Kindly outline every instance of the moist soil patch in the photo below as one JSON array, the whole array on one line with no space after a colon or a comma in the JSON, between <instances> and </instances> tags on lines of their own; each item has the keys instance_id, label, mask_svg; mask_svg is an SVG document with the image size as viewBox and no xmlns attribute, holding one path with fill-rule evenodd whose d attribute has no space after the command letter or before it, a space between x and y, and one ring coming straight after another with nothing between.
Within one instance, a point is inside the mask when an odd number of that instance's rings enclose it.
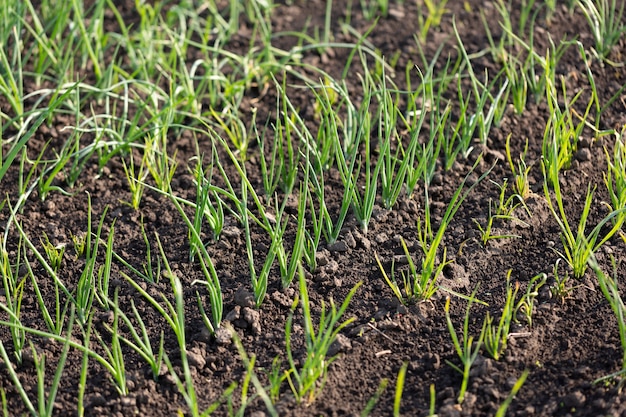
<instances>
[{"instance_id":1,"label":"moist soil patch","mask_svg":"<svg viewBox=\"0 0 626 417\"><path fill-rule=\"evenodd\" d=\"M443 287L428 301L401 305L383 278L376 256L388 274L393 266L406 271L403 240L415 262L419 263L418 220L424 216L426 202L421 184L410 197L403 193L390 211L378 199L367 231L362 229L350 211L336 243L319 245L317 269L305 271L314 322L331 299L339 305L357 283L361 283L343 318L355 318L340 334L332 349L337 356L330 366L323 390L314 401L297 404L285 380L275 405L280 416L357 416L376 398L371 415L392 415L396 383L404 363L407 367L400 407L402 416L428 416L432 403L438 416L493 416L526 369L529 375L509 407L508 415L577 416L626 415L626 400L619 378L593 382L621 369L623 355L617 321L591 269L581 279L569 279L566 297L555 296L556 275L568 273L565 262L557 262L562 246L559 227L544 198L541 166L542 140L550 111L546 104L529 99L527 109L519 116L510 105L500 123L492 128L485 143L475 142L473 150L446 169L443 159L437 166L429 191L429 208L438 227L453 194L477 160L470 183L489 171L486 178L471 191L452 221L442 241L449 263L437 282ZM58 276L71 292L77 288L86 259L76 254L72 237L86 233L90 206L93 232L103 216L103 240L114 232L113 249L131 267L144 270L149 249L153 260L160 258L155 235L159 237L171 269L182 282L185 305L185 335L193 382L201 409L220 403L213 415L226 415L241 404L241 385L248 369L230 338L211 336L199 312L197 298L209 309L207 289L193 281L204 279L197 262L190 262L187 226L168 197L147 189L138 210L129 207L130 193L120 156L113 157L104 167L89 159L72 188L60 174L52 183L69 193L32 194L16 219L41 251L39 237L46 235L54 245L67 245ZM285 327L299 290L297 279L287 289L282 286L276 265L271 271L265 301L256 309L252 302L244 228L233 216L227 214L223 234L214 242L206 232L207 250L215 264L224 298L224 324L234 328L248 356L255 356L255 373L265 386L276 357L286 367ZM490 53L480 53L489 47L481 13L497 40L502 34L494 3L473 0L450 2L440 25L432 28L419 50L415 37L421 30L416 2L390 3L388 15L380 17L366 39L383 57L396 57L394 80L403 86L404 68L420 61L420 52L430 60L442 45L442 56L459 56L455 25L477 73L494 79L502 68ZM85 415L172 415L189 412L175 380L164 368L155 377L147 363L128 346L122 343L128 392L121 396L108 371L95 360L89 360L84 395ZM477 338L487 311L498 321L506 299L508 271L512 288L519 284L519 296L526 291L534 278L545 273L547 281L537 292L530 325L522 316L513 324L506 349L497 362L482 350L473 366L464 402L457 402L462 376L447 363L461 366L446 323L445 306L449 297L451 320L460 335L468 301L453 294L470 295L476 288L476 298L489 305L475 303L469 311L469 333ZM567 214L577 226L589 183L596 188L588 225L596 225L608 214L603 174L607 166L605 148L611 153L615 135L595 139L592 129L585 129L571 168L562 172L561 184ZM500 183L513 176L506 160L506 139L511 136L511 154L522 155L527 138L531 191L524 208L520 206L514 214L518 221L495 221L495 234L516 235L483 243L477 225L488 221L490 203L498 200ZM133 272L115 259L109 293L136 325L132 307L136 308L155 348L163 335L164 351L181 376L179 345L175 335L160 313L124 278ZM588 50L594 41L582 12L559 5L548 20L545 7L537 11L535 50L544 55L551 40L578 39ZM614 99L601 114L600 129L622 129L626 124L625 94L619 90L626 82L626 70L589 58L601 104ZM324 28L326 2L320 0L277 2L272 19L274 33ZM171 182L177 196L195 202L194 178L187 169L198 145L204 154L211 155L211 138L195 136L181 127L170 140L180 165ZM74 415L77 409L83 356L79 349L70 348L54 406L54 415ZM560 60L556 72L572 95L583 91L574 109L583 115L590 95L585 68L577 48L571 47ZM330 28L334 43L357 41L343 25L351 6L350 25L358 33L366 33L375 22L364 17L357 2L334 1ZM28 153L34 159L47 144L50 153L62 146L71 121L60 117L43 124L28 145ZM272 84L250 89L241 105L242 113L255 109L260 126L276 112L277 88ZM333 77L340 77L351 50L333 47L327 51L314 50L302 57L303 63L321 68ZM625 240L616 234L597 253L599 265L612 274L611 256L616 259L618 281L624 280ZM28 335L37 356L45 357L48 386L64 347L62 341ZM106 356L96 337L110 344L113 313L94 301L92 348ZM28 279L25 283L20 320L25 326L45 330L36 293ZM32 350L27 346L21 365L9 358L27 394L36 399L37 377ZM28 413L3 360L0 378L10 416ZM317 121L312 96L303 89L289 87L289 96L313 130ZM339 173L331 172L325 189L328 208L335 217L344 195ZM49 275L28 253L46 305L52 310L56 295ZM294 359L301 364L305 354L302 309L295 309L292 334ZM251 147L246 165L247 176L262 195L259 147ZM12 204L17 200L19 164L13 163L0 187ZM140 286L163 305L161 294L172 294L168 277L164 274L157 283L140 282ZM254 27L244 21L226 48L244 52ZM252 244L257 259L264 259L271 245L268 235L252 226ZM133 0L117 6L127 24L140 21ZM270 415L259 397L246 407L245 415ZM8 238L9 256L15 258L18 239L13 221ZM284 50L298 43L298 37L276 36L275 45ZM622 62L626 48L624 36L611 53L612 61ZM12 352L10 328L0 326L0 341ZM298 198L291 198L285 212L297 216ZM291 247L296 233L290 220L285 246ZM511 1L512 19L517 23L521 2ZM360 85L357 71L345 81L357 91ZM105 23L106 31L120 30L112 16ZM0 212L2 225L9 225L8 204ZM233 165L223 162L227 173L237 177ZM234 382L238 384L229 400L224 395ZM24 85L24 92L40 89L39 85ZM120 325L119 333L129 338L127 326ZM224 150L217 150L221 161L228 161ZM441 70L447 61L440 58L435 67ZM76 331L75 340L80 345L84 336ZM287 77L290 86L304 83ZM99 255L95 270L105 261Z\"/></svg>"}]
</instances>

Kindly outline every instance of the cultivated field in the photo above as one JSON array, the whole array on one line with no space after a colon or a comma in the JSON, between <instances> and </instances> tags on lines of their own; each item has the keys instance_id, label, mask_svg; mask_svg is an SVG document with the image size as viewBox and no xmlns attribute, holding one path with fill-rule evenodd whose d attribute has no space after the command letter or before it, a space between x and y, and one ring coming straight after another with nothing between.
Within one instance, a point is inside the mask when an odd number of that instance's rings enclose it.
<instances>
[{"instance_id":1,"label":"cultivated field","mask_svg":"<svg viewBox=\"0 0 626 417\"><path fill-rule=\"evenodd\" d=\"M549 416L625 415L626 307L623 301L626 251L626 16L620 0L341 0L21 1L0 0L0 277L0 409L5 415L294 416Z\"/></svg>"}]
</instances>

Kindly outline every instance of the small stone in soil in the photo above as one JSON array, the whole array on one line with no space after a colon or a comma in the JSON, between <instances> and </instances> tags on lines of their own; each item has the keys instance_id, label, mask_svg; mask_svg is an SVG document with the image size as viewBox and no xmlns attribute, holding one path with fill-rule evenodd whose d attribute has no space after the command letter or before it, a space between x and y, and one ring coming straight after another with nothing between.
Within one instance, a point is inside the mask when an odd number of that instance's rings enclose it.
<instances>
[{"instance_id":1,"label":"small stone in soil","mask_svg":"<svg viewBox=\"0 0 626 417\"><path fill-rule=\"evenodd\" d=\"M439 369L441 364L439 354L429 352L424 355L424 359L427 366L434 370L435 370Z\"/></svg>"},{"instance_id":2,"label":"small stone in soil","mask_svg":"<svg viewBox=\"0 0 626 417\"><path fill-rule=\"evenodd\" d=\"M562 401L563 405L566 409L579 408L584 404L586 399L585 395L579 391L571 393L562 397Z\"/></svg>"},{"instance_id":3,"label":"small stone in soil","mask_svg":"<svg viewBox=\"0 0 626 417\"><path fill-rule=\"evenodd\" d=\"M343 241L337 241L332 244L328 245L327 249L331 252L346 252L348 249L348 245Z\"/></svg>"},{"instance_id":4,"label":"small stone in soil","mask_svg":"<svg viewBox=\"0 0 626 417\"><path fill-rule=\"evenodd\" d=\"M283 293L279 291L276 291L271 294L271 299L279 305L286 308L290 308L292 303L292 301Z\"/></svg>"},{"instance_id":5,"label":"small stone in soil","mask_svg":"<svg viewBox=\"0 0 626 417\"><path fill-rule=\"evenodd\" d=\"M317 265L321 267L324 266L328 264L330 255L329 251L325 249L322 249L315 254L316 260Z\"/></svg>"},{"instance_id":6,"label":"small stone in soil","mask_svg":"<svg viewBox=\"0 0 626 417\"><path fill-rule=\"evenodd\" d=\"M95 393L94 395L90 396L88 400L87 399L88 408L96 407L105 405L107 401L103 395L99 393Z\"/></svg>"},{"instance_id":7,"label":"small stone in soil","mask_svg":"<svg viewBox=\"0 0 626 417\"><path fill-rule=\"evenodd\" d=\"M591 159L591 151L587 148L581 148L575 155L576 160L582 162L587 161Z\"/></svg>"},{"instance_id":8,"label":"small stone in soil","mask_svg":"<svg viewBox=\"0 0 626 417\"><path fill-rule=\"evenodd\" d=\"M243 307L255 307L254 295L253 293L242 288L238 289L234 296L234 300L237 305Z\"/></svg>"},{"instance_id":9,"label":"small stone in soil","mask_svg":"<svg viewBox=\"0 0 626 417\"><path fill-rule=\"evenodd\" d=\"M377 243L382 244L388 241L389 239L388 235L385 233L379 233L374 238Z\"/></svg>"},{"instance_id":10,"label":"small stone in soil","mask_svg":"<svg viewBox=\"0 0 626 417\"><path fill-rule=\"evenodd\" d=\"M232 323L233 322L237 320L241 317L241 306L237 305L225 316L224 320Z\"/></svg>"},{"instance_id":11,"label":"small stone in soil","mask_svg":"<svg viewBox=\"0 0 626 417\"><path fill-rule=\"evenodd\" d=\"M195 349L190 349L192 350L187 350L187 356L188 362L190 366L195 368L202 369L206 365L206 361L202 356L200 352L199 352Z\"/></svg>"},{"instance_id":12,"label":"small stone in soil","mask_svg":"<svg viewBox=\"0 0 626 417\"><path fill-rule=\"evenodd\" d=\"M196 334L195 339L198 341L208 343L211 339L211 334L208 328L207 327L203 327L200 332Z\"/></svg>"},{"instance_id":13,"label":"small stone in soil","mask_svg":"<svg viewBox=\"0 0 626 417\"><path fill-rule=\"evenodd\" d=\"M254 335L258 335L261 334L260 314L257 310L247 307L243 308L243 317L250 327Z\"/></svg>"},{"instance_id":14,"label":"small stone in soil","mask_svg":"<svg viewBox=\"0 0 626 417\"><path fill-rule=\"evenodd\" d=\"M492 386L488 386L483 388L483 392L489 396L490 396L498 401L501 397L500 393Z\"/></svg>"},{"instance_id":15,"label":"small stone in soil","mask_svg":"<svg viewBox=\"0 0 626 417\"><path fill-rule=\"evenodd\" d=\"M345 234L344 240L347 246L351 248L355 248L356 246L356 241L354 237L351 232L349 232Z\"/></svg>"},{"instance_id":16,"label":"small stone in soil","mask_svg":"<svg viewBox=\"0 0 626 417\"><path fill-rule=\"evenodd\" d=\"M339 270L339 266L338 262L332 260L325 266L324 271L327 274L333 274L338 272Z\"/></svg>"},{"instance_id":17,"label":"small stone in soil","mask_svg":"<svg viewBox=\"0 0 626 417\"><path fill-rule=\"evenodd\" d=\"M123 407L132 407L136 405L136 399L135 397L127 396L123 396L120 401Z\"/></svg>"},{"instance_id":18,"label":"small stone in soil","mask_svg":"<svg viewBox=\"0 0 626 417\"><path fill-rule=\"evenodd\" d=\"M459 408L460 408L458 404L447 404L439 408L437 415L440 417L460 417L461 415Z\"/></svg>"},{"instance_id":19,"label":"small stone in soil","mask_svg":"<svg viewBox=\"0 0 626 417\"><path fill-rule=\"evenodd\" d=\"M344 353L350 351L352 347L350 339L342 334L338 334L334 342L332 343L327 352L327 355L331 357L339 353Z\"/></svg>"},{"instance_id":20,"label":"small stone in soil","mask_svg":"<svg viewBox=\"0 0 626 417\"><path fill-rule=\"evenodd\" d=\"M466 409L471 410L475 405L477 401L477 397L474 393L467 392L464 397L463 404L463 408Z\"/></svg>"},{"instance_id":21,"label":"small stone in soil","mask_svg":"<svg viewBox=\"0 0 626 417\"><path fill-rule=\"evenodd\" d=\"M220 345L225 345L230 344L231 340L231 334L229 330L225 328L221 327L222 328L217 329L215 333L215 339L217 344Z\"/></svg>"},{"instance_id":22,"label":"small stone in soil","mask_svg":"<svg viewBox=\"0 0 626 417\"><path fill-rule=\"evenodd\" d=\"M493 364L492 359L486 358L483 356L478 356L473 366L470 371L470 376L475 377L479 377L489 375L493 369Z\"/></svg>"},{"instance_id":23,"label":"small stone in soil","mask_svg":"<svg viewBox=\"0 0 626 417\"><path fill-rule=\"evenodd\" d=\"M393 263L396 265L404 265L408 264L408 258L404 255L394 255L393 259Z\"/></svg>"}]
</instances>

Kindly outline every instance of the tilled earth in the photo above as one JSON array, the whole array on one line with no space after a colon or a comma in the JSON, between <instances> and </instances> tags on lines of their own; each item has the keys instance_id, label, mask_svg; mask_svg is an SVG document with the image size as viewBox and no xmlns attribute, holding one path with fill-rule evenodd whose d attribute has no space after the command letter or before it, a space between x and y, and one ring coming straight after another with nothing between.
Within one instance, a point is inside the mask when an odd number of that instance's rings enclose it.
<instances>
[{"instance_id":1,"label":"tilled earth","mask_svg":"<svg viewBox=\"0 0 626 417\"><path fill-rule=\"evenodd\" d=\"M356 319L343 331L325 388L317 400L308 406L296 404L285 382L277 406L281 416L359 415L384 379L390 380L371 415L392 415L395 382L402 364L409 362L400 411L407 416L428 415L431 387L434 383L438 415L493 415L526 368L529 376L509 408L509 415L626 415L626 396L620 393L618 381L594 384L594 380L620 370L622 355L616 320L591 270L580 280L571 279L569 296L563 300L551 295L561 233L545 201L540 161L543 134L549 115L545 100L537 106L531 98L524 115L509 111L484 145L477 144L468 159L459 159L450 170L437 169L429 194L436 223L441 219L448 201L481 152L483 157L472 180L493 167L486 180L471 192L447 230L444 241L450 263L439 282L445 287L468 296L479 284L477 296L491 307L472 306L469 332L477 336L487 311L498 317L505 299L507 271L524 292L531 278L543 272L549 277L537 297L531 328L523 321L515 325L503 358L497 361L479 355L472 371L467 397L461 406L455 404L462 378L446 361L459 364L444 317L445 291L439 291L430 301L406 307L398 303L375 262L376 253L388 272L394 259L401 264L403 237L412 253L418 253L416 220L425 213L422 189L410 197L402 196L392 211L377 206L366 234L349 215L337 245L321 245L316 271L307 271L307 282L315 318L319 315L322 301L341 302L356 283L363 282L345 315ZM184 281L188 350L201 409L218 400L233 381L242 382L246 369L232 342L214 339L205 328L197 308L195 279L201 279L201 272L190 262L186 227L175 207L163 196L148 190L137 212L121 202L131 199L119 156L103 168L88 163L70 197L53 192L43 201L33 194L18 219L34 242L45 232L53 243L71 243L71 236L87 231L87 192L91 195L94 226L107 206L104 236L115 218L114 251L141 271L147 251L141 232L142 221L154 251L157 232L173 270ZM276 355L285 360L285 326L298 286L283 289L276 271L271 274L267 298L258 310L250 307L248 269L243 228L229 217L222 238L208 246L222 285L226 318L232 323L249 355L256 355L257 374L264 381ZM85 396L86 415L174 415L186 407L173 379L165 374L154 380L146 362L124 346L129 395L120 397L106 370L94 362L90 365ZM588 225L595 225L608 213L602 202L608 199L602 177L606 167L605 145L611 151L613 137L594 140L592 131L585 131L572 168L563 172L562 185L568 215L577 225L588 184L597 187ZM520 155L527 137L532 193L527 202L530 216L521 209L515 214L525 222L497 222L496 231L520 237L481 243L475 220L485 222L490 200L499 197L496 184L511 176L505 157L505 140L510 133L513 155ZM441 25L430 30L423 51L428 58L445 42L443 56L459 54L453 34L452 17L469 54L489 47L480 16L481 11L495 34L499 35L498 14L490 1L451 1ZM388 57L399 51L398 69L420 60L414 36L419 30L416 3L408 1L402 6L392 2L389 17L382 17L366 40ZM535 49L543 55L550 41L577 37L587 48L594 42L582 13L559 6L548 22L540 10L536 23ZM120 307L130 315L133 299L156 345L163 330L168 357L178 358L176 338L162 318L119 273L129 271L115 263L112 286L118 288ZM275 8L274 32L323 26L325 2L297 0ZM57 415L75 414L82 355L71 349L54 409ZM174 140L181 165L171 185L177 195L195 201L195 185L185 166L196 151L193 137L182 129ZM580 104L589 97L583 62L575 48L568 49L557 68L572 95L585 88ZM626 70L594 61L590 63L602 103L606 103L626 81ZM302 59L339 77L349 50L336 49L320 56L313 51ZM65 120L60 119L42 127L28 148L35 155L52 136L52 148L63 140ZM74 288L85 264L68 247L59 274L69 288ZM26 285L21 322L31 327L44 328L31 283ZM256 106L259 119L275 110L275 92L258 89L243 104L243 110ZM602 113L601 128L620 128L626 124L624 93ZM616 235L597 253L602 269L610 271L609 253L619 262L626 259L626 244ZM0 385L6 392L10 415L27 413L4 367L0 371ZM339 28L348 2L335 1L332 25L335 42L355 42L351 34ZM64 346L48 339L33 338L36 348L53 365ZM36 394L36 373L31 360L15 368L28 393ZM290 96L314 126L312 100L302 89L289 89ZM342 189L335 172L326 184L331 213L339 209ZM476 74L488 71L492 80L501 68L488 53L473 60ZM17 167L13 167L0 185L0 190L15 200ZM261 187L260 168L253 147L247 169L252 184ZM452 319L460 330L467 302L452 296ZM253 229L254 249L262 259L270 244L267 236ZM351 25L362 34L373 23L362 18L354 1ZM167 278L144 286L153 295L172 293ZM228 48L245 48L251 28L244 26ZM53 288L42 269L36 269L45 297L54 298ZM295 358L303 356L302 326L294 327ZM111 314L103 310L94 317L95 329L107 337L102 323L111 320ZM610 58L622 62L626 48L623 37ZM132 0L122 11L127 22L137 21ZM256 399L245 415L263 415L263 403ZM275 40L278 47L287 48L297 42L286 35ZM0 338L10 351L11 339L8 328L0 328ZM210 152L209 138L198 138L201 149ZM0 222L7 224L7 207L0 212ZM291 201L287 212L296 213L297 201ZM14 248L18 241L12 232L10 243ZM227 415L225 404L215 414ZM512 1L511 10L519 10L518 1ZM116 30L112 19L107 29Z\"/></svg>"}]
</instances>

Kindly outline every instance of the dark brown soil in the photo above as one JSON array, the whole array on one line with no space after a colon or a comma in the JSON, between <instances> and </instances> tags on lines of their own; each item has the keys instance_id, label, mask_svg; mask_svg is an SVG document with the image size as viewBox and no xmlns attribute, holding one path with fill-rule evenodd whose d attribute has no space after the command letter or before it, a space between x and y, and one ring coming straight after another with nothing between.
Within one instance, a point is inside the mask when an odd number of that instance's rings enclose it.
<instances>
[{"instance_id":1,"label":"dark brown soil","mask_svg":"<svg viewBox=\"0 0 626 417\"><path fill-rule=\"evenodd\" d=\"M531 97L525 114L517 116L510 108L499 125L493 128L485 145L478 144L467 160L459 159L448 172L438 167L430 191L431 209L439 220L450 198L481 151L484 156L476 171L480 175L495 164L488 176L465 200L443 240L452 264L445 269L441 285L468 296L479 284L477 296L491 307L472 306L470 333L477 335L487 310L498 317L505 299L507 270L524 292L531 278L545 272L549 279L538 295L531 328L523 321L515 326L503 358L497 361L481 355L474 366L465 402L455 405L462 377L445 362L460 364L444 319L445 291L439 291L432 300L407 307L399 305L376 264L375 252L389 271L391 260L402 254L401 236L414 253L418 250L416 221L424 212L421 184L413 197L402 196L392 211L377 206L366 234L350 214L340 237L339 249L320 246L318 269L306 273L315 318L323 300L341 302L357 282L363 282L345 315L356 319L342 333L344 338L322 394L311 405L296 405L286 382L276 406L281 416L359 416L385 377L389 382L371 415L392 415L396 379L403 363L409 363L400 410L404 416L428 415L431 384L436 390L435 406L439 416L493 416L525 369L531 372L509 408L508 415L575 416L626 415L626 395L620 393L618 380L594 385L594 380L620 370L623 355L616 320L591 270L580 280L571 280L569 297L563 300L550 296L561 233L544 200L540 162L542 137L548 116L545 100L537 106ZM73 189L59 178L55 184L68 189L70 196L53 191L43 201L34 193L18 218L27 235L37 244L45 232L53 243L71 243L71 237L87 230L87 202L90 194L94 229L107 207L104 237L115 219L114 251L140 271L146 261L146 247L140 231L143 220L155 256L157 232L173 270L183 280L188 350L193 357L192 372L201 410L218 400L233 382L242 382L246 369L233 343L218 344L206 329L197 308L196 289L209 304L204 288L190 284L203 276L197 266L189 261L187 228L169 199L147 190L138 212L121 202L131 198L119 155L103 167L88 162ZM230 216L226 225L227 232L207 248L216 265L224 296L224 317L230 317L248 355L256 355L257 374L263 383L275 357L285 358L285 325L298 285L282 290L277 268L271 274L267 297L251 321L234 317L247 305L241 294L251 289L242 227ZM166 375L153 379L148 364L124 345L129 394L121 396L103 366L90 361L85 397L86 415L136 415L171 416L187 407L172 378ZM511 174L505 159L505 139L512 133L513 154L519 156L528 137L533 193L527 202L532 217L520 212L528 226L499 222L498 230L521 237L493 241L482 246L474 219L486 219L490 199L498 197L498 189L490 180L500 183ZM569 215L577 225L588 184L598 187L588 225L596 225L607 213L601 202L607 199L602 173L606 168L605 146L612 147L612 136L592 141L593 132L585 130L579 157L563 175L563 190ZM482 10L494 33L499 34L496 11L490 1L452 1L440 27L431 30L423 47L430 59L443 41L448 43L442 56L459 54L452 33L453 16L468 53L477 53L488 46L480 16ZM409 61L421 63L414 36L419 30L415 2L407 1L403 7L392 1L390 16L381 18L367 40L386 57L399 52L397 83ZM119 304L130 316L133 299L156 346L163 331L165 350L176 367L180 366L177 341L165 321L120 274L132 272L114 261L111 288L119 291ZM536 23L536 49L543 55L550 35L553 40L578 38L587 48L594 44L587 23L578 10L571 14L561 5L548 23L540 10ZM297 0L275 8L275 32L323 26L325 1ZM71 349L53 411L58 415L76 414L82 354ZM185 166L195 154L194 138L182 129L172 140L181 164L171 186L177 195L195 201L195 186ZM591 65L602 103L606 103L626 81L626 70L592 61ZM557 67L572 94L589 87L578 51L571 47ZM349 51L338 49L321 56L314 50L303 60L339 77ZM34 156L52 136L51 150L65 138L62 118L43 126L27 148ZM31 282L27 281L20 320L27 326L45 329ZM58 276L70 290L75 288L85 263L68 247ZM259 121L275 111L275 90L252 89L243 107L257 106ZM601 115L601 128L620 128L626 124L624 92ZM28 413L4 366L0 370L0 385L6 392L9 415ZM597 253L602 269L610 271L609 253L619 262L626 260L626 246L620 237L614 237ZM63 344L46 339L29 337L40 354L46 355L50 382ZM13 364L30 398L36 398L36 370L28 357L22 365ZM355 42L354 36L340 30L347 1L335 1L332 25L335 42ZM476 74L487 70L492 80L501 68L488 54L474 60ZM311 97L295 87L288 92L306 117L311 116ZM3 179L0 190L16 201L17 163ZM252 185L262 186L256 148L251 149L247 169ZM52 304L55 295L47 274L32 261L45 298ZM452 296L452 319L459 330L467 302ZM227 48L244 50L251 29L244 24ZM331 210L338 211L342 189L330 180L327 195ZM354 1L351 25L362 34L373 23L362 18ZM268 236L253 230L253 243L261 259L269 246ZM99 306L93 329L109 339L103 325L112 315ZM172 293L167 278L156 284L141 284L153 295ZM295 357L303 357L302 326L294 328ZM249 406L246 415L264 416L264 404L258 399ZM623 37L611 57L615 61L624 60L626 45ZM1 327L0 339L11 353L12 343L8 328ZM297 42L285 35L275 40L282 49ZM137 19L131 0L123 15L130 22ZM209 138L198 138L203 152L210 154ZM18 240L13 226L8 247L15 248ZM223 403L214 415L228 415L228 406ZM7 205L0 212L2 225L8 222ZM239 403L239 387L232 398L236 407ZM39 87L25 84L25 93ZM618 270L619 279L625 279L623 268ZM288 207L295 214L297 202ZM107 29L116 30L112 20ZM294 320L300 324L301 311Z\"/></svg>"}]
</instances>

